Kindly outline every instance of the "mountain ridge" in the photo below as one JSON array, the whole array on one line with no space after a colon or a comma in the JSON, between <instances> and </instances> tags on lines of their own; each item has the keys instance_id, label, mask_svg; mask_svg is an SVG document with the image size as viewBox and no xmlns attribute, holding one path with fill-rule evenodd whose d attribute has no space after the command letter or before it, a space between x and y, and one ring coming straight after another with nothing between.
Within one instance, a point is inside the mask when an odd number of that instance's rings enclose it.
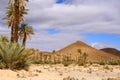
<instances>
[{"instance_id":1,"label":"mountain ridge","mask_svg":"<svg viewBox=\"0 0 120 80\"><path fill-rule=\"evenodd\" d=\"M99 49L105 52L107 52L120 57L120 51L114 48L102 48L104 49Z\"/></svg>"}]
</instances>

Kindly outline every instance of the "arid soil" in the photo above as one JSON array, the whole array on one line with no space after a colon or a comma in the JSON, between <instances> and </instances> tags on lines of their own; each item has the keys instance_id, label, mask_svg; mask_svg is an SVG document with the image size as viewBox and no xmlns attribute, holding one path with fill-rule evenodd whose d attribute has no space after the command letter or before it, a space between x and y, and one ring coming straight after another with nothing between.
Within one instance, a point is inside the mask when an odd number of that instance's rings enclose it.
<instances>
[{"instance_id":1,"label":"arid soil","mask_svg":"<svg viewBox=\"0 0 120 80\"><path fill-rule=\"evenodd\" d=\"M91 65L87 66L83 66L71 65L67 67L65 67L61 64L57 65L32 65L29 69L28 71L22 70L18 71L4 70L0 70L0 80L64 80L62 79L68 77L68 76L72 78L73 77L77 80L108 80L108 78L117 78L114 80L120 80L120 66L115 66L105 65L103 66L96 64Z\"/></svg>"}]
</instances>

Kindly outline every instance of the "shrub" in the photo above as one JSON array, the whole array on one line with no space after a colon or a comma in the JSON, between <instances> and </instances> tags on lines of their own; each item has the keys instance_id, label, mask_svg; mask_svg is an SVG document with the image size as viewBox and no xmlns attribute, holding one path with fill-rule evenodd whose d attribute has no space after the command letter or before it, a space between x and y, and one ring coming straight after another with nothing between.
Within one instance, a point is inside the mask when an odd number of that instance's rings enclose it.
<instances>
[{"instance_id":1,"label":"shrub","mask_svg":"<svg viewBox=\"0 0 120 80\"><path fill-rule=\"evenodd\" d=\"M106 62L102 61L97 63L101 65L106 65Z\"/></svg>"},{"instance_id":2,"label":"shrub","mask_svg":"<svg viewBox=\"0 0 120 80\"><path fill-rule=\"evenodd\" d=\"M68 77L62 79L65 80L78 80L80 79L76 78L68 76Z\"/></svg>"},{"instance_id":3,"label":"shrub","mask_svg":"<svg viewBox=\"0 0 120 80\"><path fill-rule=\"evenodd\" d=\"M74 62L69 58L71 57L67 56L64 56L64 58L62 62L62 63L64 66L68 66Z\"/></svg>"},{"instance_id":4,"label":"shrub","mask_svg":"<svg viewBox=\"0 0 120 80\"><path fill-rule=\"evenodd\" d=\"M5 67L1 60L0 61L0 69L4 68Z\"/></svg>"},{"instance_id":5,"label":"shrub","mask_svg":"<svg viewBox=\"0 0 120 80\"><path fill-rule=\"evenodd\" d=\"M29 49L25 49L24 47L18 45L18 44L9 43L3 44L5 43L1 43L0 46L0 59L1 63L0 64L2 64L1 68L17 69L27 69L32 62L32 57L33 51Z\"/></svg>"},{"instance_id":6,"label":"shrub","mask_svg":"<svg viewBox=\"0 0 120 80\"><path fill-rule=\"evenodd\" d=\"M117 61L118 65L120 65L120 60Z\"/></svg>"},{"instance_id":7,"label":"shrub","mask_svg":"<svg viewBox=\"0 0 120 80\"><path fill-rule=\"evenodd\" d=\"M106 80L120 80L120 78L109 78Z\"/></svg>"},{"instance_id":8,"label":"shrub","mask_svg":"<svg viewBox=\"0 0 120 80\"><path fill-rule=\"evenodd\" d=\"M52 62L47 60L42 63L46 64L50 64Z\"/></svg>"},{"instance_id":9,"label":"shrub","mask_svg":"<svg viewBox=\"0 0 120 80\"><path fill-rule=\"evenodd\" d=\"M4 36L0 36L0 43L4 43L9 42L8 37Z\"/></svg>"},{"instance_id":10,"label":"shrub","mask_svg":"<svg viewBox=\"0 0 120 80\"><path fill-rule=\"evenodd\" d=\"M116 61L110 61L109 60L108 65L118 65L120 64Z\"/></svg>"},{"instance_id":11,"label":"shrub","mask_svg":"<svg viewBox=\"0 0 120 80\"><path fill-rule=\"evenodd\" d=\"M83 66L86 65L87 61L88 54L86 52L82 53L81 50L82 49L78 49L78 53L80 53L79 57L78 58L78 62L77 62L79 66Z\"/></svg>"},{"instance_id":12,"label":"shrub","mask_svg":"<svg viewBox=\"0 0 120 80\"><path fill-rule=\"evenodd\" d=\"M44 63L40 60L35 60L34 59L33 64L41 64Z\"/></svg>"},{"instance_id":13,"label":"shrub","mask_svg":"<svg viewBox=\"0 0 120 80\"><path fill-rule=\"evenodd\" d=\"M70 61L64 61L61 63L65 66L68 66L73 63Z\"/></svg>"},{"instance_id":14,"label":"shrub","mask_svg":"<svg viewBox=\"0 0 120 80\"><path fill-rule=\"evenodd\" d=\"M110 70L109 66L104 66L104 69Z\"/></svg>"}]
</instances>

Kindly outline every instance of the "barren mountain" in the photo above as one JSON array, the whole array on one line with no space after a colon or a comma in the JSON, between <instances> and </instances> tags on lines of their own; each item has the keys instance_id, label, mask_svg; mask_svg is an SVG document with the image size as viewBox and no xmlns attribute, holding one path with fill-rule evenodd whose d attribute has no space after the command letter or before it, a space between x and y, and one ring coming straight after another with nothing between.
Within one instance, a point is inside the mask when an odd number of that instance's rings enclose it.
<instances>
[{"instance_id":1,"label":"barren mountain","mask_svg":"<svg viewBox=\"0 0 120 80\"><path fill-rule=\"evenodd\" d=\"M78 41L62 49L57 52L58 54L67 55L71 55L73 59L75 59L81 54L77 51L80 50L81 50L82 53L86 52L88 55L88 56L87 60L90 61L102 61L111 60L115 60L119 59L118 56L112 54L99 50L96 49L80 41Z\"/></svg>"},{"instance_id":2,"label":"barren mountain","mask_svg":"<svg viewBox=\"0 0 120 80\"><path fill-rule=\"evenodd\" d=\"M101 50L108 53L115 55L120 57L120 51L114 48L102 48L104 49L99 49Z\"/></svg>"}]
</instances>

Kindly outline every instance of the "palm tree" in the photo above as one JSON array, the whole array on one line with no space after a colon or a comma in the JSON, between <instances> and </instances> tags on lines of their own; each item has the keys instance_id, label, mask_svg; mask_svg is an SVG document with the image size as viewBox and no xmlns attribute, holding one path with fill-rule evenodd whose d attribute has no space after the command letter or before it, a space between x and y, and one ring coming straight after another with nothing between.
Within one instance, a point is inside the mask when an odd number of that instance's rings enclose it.
<instances>
[{"instance_id":1,"label":"palm tree","mask_svg":"<svg viewBox=\"0 0 120 80\"><path fill-rule=\"evenodd\" d=\"M82 53L81 49L79 49L77 50L80 55L82 54Z\"/></svg>"},{"instance_id":2,"label":"palm tree","mask_svg":"<svg viewBox=\"0 0 120 80\"><path fill-rule=\"evenodd\" d=\"M30 34L33 35L34 33L34 31L32 27L31 26L27 26L29 25L24 23L22 24L21 25L19 29L19 33L20 39L24 40L22 41L22 45L25 46L26 45L26 41L28 37L30 40Z\"/></svg>"},{"instance_id":3,"label":"palm tree","mask_svg":"<svg viewBox=\"0 0 120 80\"><path fill-rule=\"evenodd\" d=\"M83 59L84 65L86 63L88 55L85 51L83 54Z\"/></svg>"},{"instance_id":4,"label":"palm tree","mask_svg":"<svg viewBox=\"0 0 120 80\"><path fill-rule=\"evenodd\" d=\"M16 43L18 43L18 32L19 24L24 20L23 17L24 19L24 14L27 14L27 10L26 7L25 9L26 5L25 1L29 1L27 0L10 0L9 3L9 5L6 13L7 15L6 19L7 17L7 21L8 27L11 27L11 42Z\"/></svg>"}]
</instances>

